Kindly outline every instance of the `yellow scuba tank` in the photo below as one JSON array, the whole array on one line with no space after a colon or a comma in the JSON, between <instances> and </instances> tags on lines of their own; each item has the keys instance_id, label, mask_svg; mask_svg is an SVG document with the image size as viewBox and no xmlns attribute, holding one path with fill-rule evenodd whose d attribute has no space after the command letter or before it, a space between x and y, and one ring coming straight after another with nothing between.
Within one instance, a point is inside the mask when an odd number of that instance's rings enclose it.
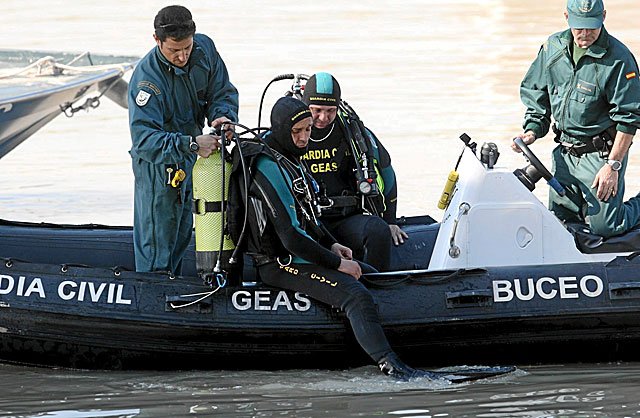
<instances>
[{"instance_id":1,"label":"yellow scuba tank","mask_svg":"<svg viewBox=\"0 0 640 418\"><path fill-rule=\"evenodd\" d=\"M231 163L222 161L222 153L218 150L213 152L208 158L198 158L193 168L192 175L195 222L196 260L196 268L199 274L207 281L211 279L214 274L227 270L229 258L235 246L230 237L224 235L224 226L226 222L226 216L223 210L223 193L222 189L224 181L224 199L228 198L229 179L231 172ZM222 243L222 253L218 254ZM223 163L225 179L223 180Z\"/></svg>"},{"instance_id":2,"label":"yellow scuba tank","mask_svg":"<svg viewBox=\"0 0 640 418\"><path fill-rule=\"evenodd\" d=\"M437 205L439 209L446 209L448 206L452 197L452 194L459 177L459 175L456 170L452 170L449 174L442 193Z\"/></svg>"}]
</instances>

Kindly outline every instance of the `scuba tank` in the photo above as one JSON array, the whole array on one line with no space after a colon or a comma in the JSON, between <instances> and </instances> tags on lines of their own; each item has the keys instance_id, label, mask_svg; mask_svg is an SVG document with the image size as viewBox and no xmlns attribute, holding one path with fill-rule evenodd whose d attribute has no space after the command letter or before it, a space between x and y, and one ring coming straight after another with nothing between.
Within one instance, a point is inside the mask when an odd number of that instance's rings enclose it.
<instances>
[{"instance_id":1,"label":"scuba tank","mask_svg":"<svg viewBox=\"0 0 640 418\"><path fill-rule=\"evenodd\" d=\"M235 247L233 241L225 234L226 216L225 212L227 201L231 163L222 160L222 154L219 150L214 152L207 158L198 157L193 169L192 175L193 187L193 211L195 216L196 270L201 278L208 284L213 284L215 279L219 285L226 282L226 273L229 268L228 260Z\"/></svg>"}]
</instances>

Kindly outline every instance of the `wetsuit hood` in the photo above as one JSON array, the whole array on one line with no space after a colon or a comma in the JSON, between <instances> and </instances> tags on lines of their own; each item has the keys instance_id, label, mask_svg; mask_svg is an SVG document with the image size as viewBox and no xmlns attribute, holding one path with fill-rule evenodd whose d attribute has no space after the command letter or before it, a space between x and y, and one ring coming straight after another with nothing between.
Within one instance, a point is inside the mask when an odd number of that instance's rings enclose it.
<instances>
[{"instance_id":1,"label":"wetsuit hood","mask_svg":"<svg viewBox=\"0 0 640 418\"><path fill-rule=\"evenodd\" d=\"M311 117L311 113L307 105L301 101L290 97L281 97L272 108L271 117L271 134L265 139L270 146L277 151L286 156L294 157L297 159L307 152L307 147L299 148L294 144L291 133L292 127L297 123L306 118Z\"/></svg>"}]
</instances>

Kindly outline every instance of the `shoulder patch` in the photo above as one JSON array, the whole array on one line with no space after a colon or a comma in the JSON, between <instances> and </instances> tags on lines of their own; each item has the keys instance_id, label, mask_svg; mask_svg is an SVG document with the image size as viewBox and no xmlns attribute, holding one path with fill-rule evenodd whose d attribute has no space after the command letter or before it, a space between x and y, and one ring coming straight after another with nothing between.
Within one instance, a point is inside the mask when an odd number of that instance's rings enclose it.
<instances>
[{"instance_id":1,"label":"shoulder patch","mask_svg":"<svg viewBox=\"0 0 640 418\"><path fill-rule=\"evenodd\" d=\"M626 79L631 79L636 77L637 76L636 72L630 72L625 75Z\"/></svg>"},{"instance_id":2,"label":"shoulder patch","mask_svg":"<svg viewBox=\"0 0 640 418\"><path fill-rule=\"evenodd\" d=\"M151 96L151 94L143 90L139 90L135 100L137 105L141 107L146 105L148 101Z\"/></svg>"},{"instance_id":3,"label":"shoulder patch","mask_svg":"<svg viewBox=\"0 0 640 418\"><path fill-rule=\"evenodd\" d=\"M138 81L137 88L140 88L138 89L146 88L150 90L156 95L160 95L161 91L156 85L151 82L144 80L139 82Z\"/></svg>"}]
</instances>

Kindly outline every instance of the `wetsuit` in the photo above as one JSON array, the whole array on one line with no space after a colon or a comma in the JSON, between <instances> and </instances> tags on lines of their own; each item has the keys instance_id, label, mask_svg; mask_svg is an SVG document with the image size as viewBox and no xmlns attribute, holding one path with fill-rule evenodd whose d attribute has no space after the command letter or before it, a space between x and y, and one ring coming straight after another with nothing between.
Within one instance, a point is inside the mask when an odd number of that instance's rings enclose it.
<instances>
[{"instance_id":1,"label":"wetsuit","mask_svg":"<svg viewBox=\"0 0 640 418\"><path fill-rule=\"evenodd\" d=\"M299 203L304 199L302 193L296 200L290 191L295 180L291 174L298 171L297 179L303 178L299 164L287 160L281 163L290 167L283 176L275 160L270 155L262 155L257 158L249 192L249 226L251 231L247 251L256 258L260 278L266 284L303 293L316 300L344 310L351 324L356 338L365 351L377 362L391 350L380 324L374 301L369 291L353 277L337 270L340 264L340 257L329 250L335 239L320 225L314 225L313 218L307 219L304 212L309 213L313 208L303 209Z\"/></svg>"},{"instance_id":2,"label":"wetsuit","mask_svg":"<svg viewBox=\"0 0 640 418\"><path fill-rule=\"evenodd\" d=\"M135 180L134 213L134 243L136 271L168 270L179 274L183 256L192 238L193 220L191 209L192 191L191 174L197 155L189 149L190 137L200 136L206 119L210 122L223 115L233 121L237 121L238 103L238 93L230 81L225 65L210 38L201 34L195 34L193 38L194 45L187 66L180 68L170 64L157 47L150 51L138 64L131 78L129 90L129 116L132 145L130 152ZM175 174L178 169L184 170L186 177L177 188L170 186L169 174Z\"/></svg>"},{"instance_id":3,"label":"wetsuit","mask_svg":"<svg viewBox=\"0 0 640 418\"><path fill-rule=\"evenodd\" d=\"M256 155L247 159L251 177L249 182L247 211L249 226L247 251L255 260L261 280L266 284L303 293L318 301L344 310L350 322L357 341L372 359L378 362L392 351L381 326L373 297L361 282L350 275L338 271L341 261L340 257L328 249L337 242L315 217L313 181L297 156L289 152L288 143L292 142L290 133L291 125L284 124L284 129L275 129L266 135L265 140L274 152L263 146L246 143L242 146L245 155ZM286 97L277 102L272 113L272 126L275 114L282 113L277 120L283 119L287 120L289 115L305 110L309 115L307 106L295 99ZM238 166L239 153L234 151L234 166Z\"/></svg>"},{"instance_id":4,"label":"wetsuit","mask_svg":"<svg viewBox=\"0 0 640 418\"><path fill-rule=\"evenodd\" d=\"M354 250L354 257L367 263L382 271L388 270L390 266L392 239L389 229L389 224L396 224L397 192L395 173L392 167L389 154L372 132L367 129L368 143L373 149L378 180L379 196L363 199L358 193L355 173L356 165L345 131L345 114L339 113L334 122L323 129L313 128L307 152L303 158L309 166L312 176L319 182L322 193L326 195L333 206L322 209L322 221L330 232L343 244ZM370 216L375 213L380 216Z\"/></svg>"}]
</instances>

